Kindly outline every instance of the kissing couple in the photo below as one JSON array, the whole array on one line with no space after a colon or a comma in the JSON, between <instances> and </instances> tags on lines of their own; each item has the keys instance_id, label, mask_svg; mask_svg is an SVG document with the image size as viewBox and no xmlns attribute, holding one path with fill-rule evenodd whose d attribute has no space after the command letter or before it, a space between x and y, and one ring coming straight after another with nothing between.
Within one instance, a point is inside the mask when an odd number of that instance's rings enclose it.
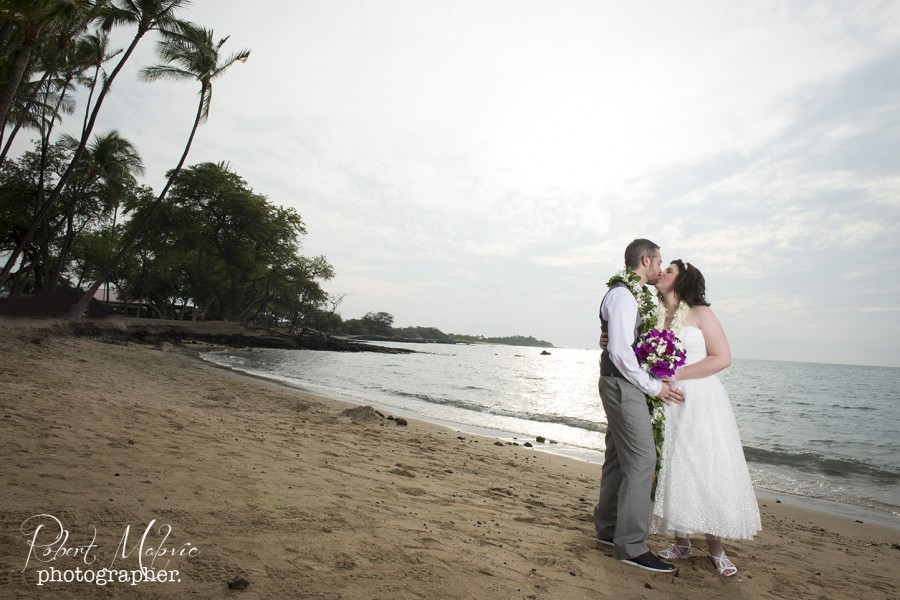
<instances>
[{"instance_id":1,"label":"kissing couple","mask_svg":"<svg viewBox=\"0 0 900 600\"><path fill-rule=\"evenodd\" d=\"M675 259L663 270L660 247L647 239L635 239L625 248L625 270L608 281L609 288L600 305L601 347L599 390L607 421L606 446L598 502L593 512L597 543L615 547L622 563L659 573L674 573L678 568L668 560L691 560L691 535L705 535L710 561L720 575L732 576L738 572L722 546L722 539L750 539L761 530L758 505L747 468L739 433L728 395L716 374L731 365L730 347L722 327L705 298L705 278L694 265ZM639 362L633 347L639 335L649 328L672 331L685 349L684 365L670 377L658 378ZM650 533L674 536L674 544L657 554L650 551L646 542ZM654 439L653 420L647 401L662 400L662 440ZM656 285L657 298L651 293L647 286Z\"/></svg>"}]
</instances>

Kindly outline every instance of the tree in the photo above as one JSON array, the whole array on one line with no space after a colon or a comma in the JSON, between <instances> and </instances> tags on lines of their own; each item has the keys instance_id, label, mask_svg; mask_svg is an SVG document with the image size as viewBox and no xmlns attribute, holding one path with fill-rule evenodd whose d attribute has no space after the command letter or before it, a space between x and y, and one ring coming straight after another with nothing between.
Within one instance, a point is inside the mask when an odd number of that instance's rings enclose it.
<instances>
[{"instance_id":1,"label":"tree","mask_svg":"<svg viewBox=\"0 0 900 600\"><path fill-rule=\"evenodd\" d=\"M183 318L189 300L195 307L191 318L220 319L260 323L271 325L287 322L293 327L302 327L313 312L324 307L328 298L317 282L333 278L333 269L323 257L305 257L299 254L299 239L306 231L301 218L293 209L274 206L263 196L252 191L243 179L223 164L202 163L184 169L172 188L167 202L158 207L155 218L146 223L141 241L120 286L127 295L148 300L160 316ZM144 212L150 209L152 202L126 208L135 213L125 228L129 229L145 218Z\"/></svg>"},{"instance_id":2,"label":"tree","mask_svg":"<svg viewBox=\"0 0 900 600\"><path fill-rule=\"evenodd\" d=\"M96 15L94 3L87 1L57 0L9 0L9 7L3 11L3 16L17 32L17 47L13 53L14 58L10 64L10 68L3 70L3 87L0 96L0 124L5 122L21 83L25 78L32 56L43 34L56 40L57 52L61 52L70 39L85 28Z\"/></svg>"},{"instance_id":3,"label":"tree","mask_svg":"<svg viewBox=\"0 0 900 600\"><path fill-rule=\"evenodd\" d=\"M31 226L25 234L17 247L11 252L6 264L0 272L0 289L4 286L24 247L31 243L32 238L39 228L43 226L52 207L61 195L84 152L103 103L115 79L129 59L138 44L148 31L164 27L177 27L179 23L176 14L181 7L187 4L189 0L118 0L118 3L98 2L82 2L87 7L94 7L86 16L90 23L97 19L103 18L103 27L106 31L115 26L126 24L136 25L136 32L129 45L114 68L105 79L90 111L90 115L83 129L79 143L68 165L50 194L46 199L40 202ZM54 3L64 4L72 0L40 0L39 5ZM28 6L35 5L34 0L17 0L17 4ZM83 302L85 307L89 298Z\"/></svg>"},{"instance_id":4,"label":"tree","mask_svg":"<svg viewBox=\"0 0 900 600\"><path fill-rule=\"evenodd\" d=\"M75 234L74 222L79 203L83 206L80 214L95 216L99 219L103 215L112 214L112 225L114 229L118 208L124 197L138 185L134 176L143 173L143 163L134 145L114 130L105 134L95 136L77 170L65 204L67 231L58 253L57 265L43 287L53 292L67 262L69 250ZM78 140L64 135L62 143L72 149L78 144Z\"/></svg>"},{"instance_id":5,"label":"tree","mask_svg":"<svg viewBox=\"0 0 900 600\"><path fill-rule=\"evenodd\" d=\"M22 263L14 278L10 279L12 296L27 289L38 291L45 278L34 276L45 263L44 259L53 242L61 215L57 212L50 214L46 225L32 243L22 246L21 241L33 218L36 201L48 187L53 185L68 159L67 150L59 144L46 149L25 152L17 161L8 161L0 166L0 235L0 250L8 252L17 247L23 248Z\"/></svg>"},{"instance_id":6,"label":"tree","mask_svg":"<svg viewBox=\"0 0 900 600\"><path fill-rule=\"evenodd\" d=\"M389 336L392 335L392 328L394 317L390 314L386 312L368 312L361 320L368 334Z\"/></svg>"},{"instance_id":7,"label":"tree","mask_svg":"<svg viewBox=\"0 0 900 600\"><path fill-rule=\"evenodd\" d=\"M34 293L51 292L65 280L71 263L71 251L79 235L105 232L106 246L113 246L114 239L110 221L115 225L115 211L119 203L140 192L135 176L142 171L141 160L131 143L114 131L95 136L61 200L48 215L44 225L23 249L22 264L15 275L13 289L17 293ZM16 246L31 222L34 208L33 200L53 185L69 160L76 140L64 137L60 142L45 149L42 145L26 153L16 161L9 161L0 166L0 250L5 251ZM91 260L87 265L92 273L102 264ZM93 256L108 256L107 251Z\"/></svg>"},{"instance_id":8,"label":"tree","mask_svg":"<svg viewBox=\"0 0 900 600\"><path fill-rule=\"evenodd\" d=\"M333 269L323 256L310 258L298 256L280 271L271 288L271 298L264 310L260 310L255 317L271 325L281 322L286 324L291 331L296 331L307 325L316 329L327 328L327 324L335 322L333 310L330 314L322 308L329 302L329 296L319 285L318 280L328 281L334 277Z\"/></svg>"},{"instance_id":9,"label":"tree","mask_svg":"<svg viewBox=\"0 0 900 600\"><path fill-rule=\"evenodd\" d=\"M31 2L31 8L12 12L20 19L19 38L27 37L27 31L35 26L35 19L42 20L45 24L32 47L25 73L13 95L15 105L11 105L4 121L0 120L4 129L10 122L15 124L6 141L6 147L0 158L0 163L4 159L9 146L21 128L30 124L27 119L34 103L39 103L38 94L43 92L46 106L46 96L58 96L62 100L75 78L86 68L80 37L106 12L110 0L42 0L37 2ZM50 123L58 116L58 111L49 111L44 107L44 116L51 114ZM32 73L40 75L37 80L28 82L28 78ZM11 94L14 87L11 86L4 91Z\"/></svg>"},{"instance_id":10,"label":"tree","mask_svg":"<svg viewBox=\"0 0 900 600\"><path fill-rule=\"evenodd\" d=\"M148 67L142 71L142 77L148 81L163 79L183 80L192 79L200 83L200 97L194 122L183 152L175 168L169 172L167 181L156 200L149 208L122 244L103 276L93 283L72 309L69 318L78 319L82 317L88 303L107 277L140 237L144 228L152 217L157 207L162 203L186 160L199 124L208 118L212 94L212 83L237 61L244 62L249 56L249 50L245 50L223 57L219 54L228 36L215 43L212 31L192 24L178 22L161 32L162 38L158 45L159 54L167 64Z\"/></svg>"},{"instance_id":11,"label":"tree","mask_svg":"<svg viewBox=\"0 0 900 600\"><path fill-rule=\"evenodd\" d=\"M81 37L77 42L73 52L75 63L82 65L84 69L93 69L93 74L83 80L89 91L85 107L82 134L87 130L90 117L93 97L101 74L106 75L103 65L116 56L122 53L123 49L109 50L109 37L107 31L99 30Z\"/></svg>"}]
</instances>

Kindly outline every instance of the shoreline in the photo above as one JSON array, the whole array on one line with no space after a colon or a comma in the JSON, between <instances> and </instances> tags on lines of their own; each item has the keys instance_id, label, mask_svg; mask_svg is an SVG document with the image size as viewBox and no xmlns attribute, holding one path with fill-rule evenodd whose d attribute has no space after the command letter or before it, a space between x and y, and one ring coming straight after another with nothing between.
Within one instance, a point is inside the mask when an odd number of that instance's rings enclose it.
<instances>
[{"instance_id":1,"label":"shoreline","mask_svg":"<svg viewBox=\"0 0 900 600\"><path fill-rule=\"evenodd\" d=\"M31 598L50 593L59 598L147 598L216 597L239 592L242 598L301 596L307 598L538 598L542 599L688 597L766 599L774 597L879 599L899 595L900 575L888 566L900 550L897 531L762 498L763 531L752 541L724 543L740 572L729 580L714 573L700 539L691 561L680 561L678 576L662 576L628 567L593 540L591 514L600 475L597 465L457 431L411 418L404 427L360 406L213 365L166 343L155 346L77 338L34 325L29 332L0 323L0 341L10 354L0 367L0 449L5 457L0 503L0 597ZM108 567L127 527L132 529L126 547L135 549L143 533L147 546L172 552L155 563L179 571L180 582L127 584L58 583L37 587L38 570ZM95 535L91 567L78 554L59 554L43 562L30 555L22 527L29 516L54 514L69 533L68 545L85 547ZM133 568L138 556L133 552L114 565ZM670 540L651 536L650 548L661 550ZM160 525L172 527L164 541Z\"/></svg>"},{"instance_id":2,"label":"shoreline","mask_svg":"<svg viewBox=\"0 0 900 600\"><path fill-rule=\"evenodd\" d=\"M335 401L357 406L369 405L382 412L443 427L456 432L479 436L491 440L498 440L514 446L532 442L531 449L553 455L594 465L598 468L603 464L600 452L562 444L538 443L531 439L516 437L522 434L497 429L480 427L432 418L407 409L396 408L376 401L365 403L354 399L330 395L305 387L301 384L247 372L236 368L216 363L200 356L201 351L193 352L190 357L203 364L241 376L245 376L306 393L315 394ZM768 500L774 502L783 502L838 518L849 518L854 521L873 522L900 533L900 519L892 513L876 508L755 486L754 490L758 500Z\"/></svg>"}]
</instances>

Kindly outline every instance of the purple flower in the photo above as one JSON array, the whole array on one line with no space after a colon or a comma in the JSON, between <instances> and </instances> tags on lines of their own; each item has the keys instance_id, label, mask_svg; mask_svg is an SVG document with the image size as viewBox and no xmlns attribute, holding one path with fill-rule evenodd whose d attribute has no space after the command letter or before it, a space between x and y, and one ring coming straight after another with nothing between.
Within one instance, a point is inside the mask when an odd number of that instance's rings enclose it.
<instances>
[{"instance_id":1,"label":"purple flower","mask_svg":"<svg viewBox=\"0 0 900 600\"><path fill-rule=\"evenodd\" d=\"M669 330L652 329L640 337L633 346L636 356L641 367L654 376L660 379L674 375L677 369L685 364L686 354L679 339Z\"/></svg>"}]
</instances>

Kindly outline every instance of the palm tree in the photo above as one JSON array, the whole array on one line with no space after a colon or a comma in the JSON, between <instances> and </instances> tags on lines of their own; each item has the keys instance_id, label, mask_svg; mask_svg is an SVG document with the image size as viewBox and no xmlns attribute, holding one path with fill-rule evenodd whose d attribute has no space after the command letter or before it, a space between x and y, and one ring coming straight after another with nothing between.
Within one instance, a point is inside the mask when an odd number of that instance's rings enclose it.
<instances>
[{"instance_id":1,"label":"palm tree","mask_svg":"<svg viewBox=\"0 0 900 600\"><path fill-rule=\"evenodd\" d=\"M162 79L180 80L193 80L200 83L199 101L194 121L183 152L175 168L168 173L168 178L162 190L145 214L142 221L122 243L113 259L103 272L73 307L69 316L75 319L81 318L90 300L138 239L158 206L164 201L169 189L185 163L199 125L208 118L212 95L213 81L221 77L234 63L247 61L250 50L242 50L224 57L219 52L229 38L225 37L215 43L213 31L188 23L180 23L175 27L161 31L162 37L158 44L158 51L165 64L148 67L142 70L141 75L145 81L154 81Z\"/></svg>"},{"instance_id":2,"label":"palm tree","mask_svg":"<svg viewBox=\"0 0 900 600\"><path fill-rule=\"evenodd\" d=\"M190 3L189 0L119 0L112 5L102 2L103 27L107 30L115 26L129 24L137 27L134 37L116 65L102 85L83 131L77 148L69 164L49 196L40 206L30 228L10 256L0 274L0 289L4 286L23 248L30 244L35 233L45 220L52 206L56 202L67 183L84 152L104 100L116 77L130 58L134 50L143 37L151 30L167 28L177 28L180 23L176 16L177 11ZM35 0L15 0L25 5L32 5ZM41 0L42 4L54 0ZM55 0L61 2L73 0Z\"/></svg>"},{"instance_id":3,"label":"palm tree","mask_svg":"<svg viewBox=\"0 0 900 600\"><path fill-rule=\"evenodd\" d=\"M73 39L88 29L91 23L101 14L109 0L10 0L5 11L7 22L18 35L11 68L4 72L5 78L0 95L0 123L5 123L19 89L27 74L34 69L33 56L36 51L43 50L45 62L49 67L44 69L41 82L52 76L57 62L65 54Z\"/></svg>"},{"instance_id":4,"label":"palm tree","mask_svg":"<svg viewBox=\"0 0 900 600\"><path fill-rule=\"evenodd\" d=\"M141 72L141 78L149 82L165 79L178 81L194 80L200 83L200 99L192 128L182 155L177 165L170 175L156 203L162 201L185 161L200 123L205 122L208 118L212 95L212 83L236 62L245 62L250 54L250 50L242 50L224 57L220 55L221 48L229 38L228 36L214 43L213 31L188 23L183 23L176 29L163 31L158 47L160 57L168 64L146 67Z\"/></svg>"},{"instance_id":5,"label":"palm tree","mask_svg":"<svg viewBox=\"0 0 900 600\"><path fill-rule=\"evenodd\" d=\"M73 114L75 107L74 101L64 95L70 89L61 87L56 91L47 92L42 96L33 92L32 88L37 87L38 82L32 82L25 86L20 87L21 95L34 98L29 102L17 95L16 102L9 112L10 119L16 123L7 138L0 130L0 137L3 141L3 147L0 153L0 163L3 163L11 148L16 132L23 128L40 131L42 143L47 139L53 123L62 121L62 114Z\"/></svg>"},{"instance_id":6,"label":"palm tree","mask_svg":"<svg viewBox=\"0 0 900 600\"><path fill-rule=\"evenodd\" d=\"M85 157L79 164L77 179L79 189L73 190L66 209L67 231L58 253L57 263L43 288L52 291L58 285L60 276L68 258L68 253L75 235L74 222L78 205L87 199L85 193L97 189L97 183L101 184L102 196L91 200L103 203L97 209L106 215L112 210L114 220L119 205L126 190L136 183L135 176L143 174L144 168L142 160L133 144L121 136L118 131L113 130L105 134L96 136L86 150ZM70 136L63 136L62 143L73 149L78 145L78 140Z\"/></svg>"},{"instance_id":7,"label":"palm tree","mask_svg":"<svg viewBox=\"0 0 900 600\"><path fill-rule=\"evenodd\" d=\"M101 73L106 74L103 68L103 64L122 53L122 48L114 51L109 51L109 37L106 31L101 30L84 36L77 41L74 51L75 59L89 69L93 69L93 76L83 78L82 83L87 86L89 91L86 103L82 132L87 128L93 96L96 90Z\"/></svg>"},{"instance_id":8,"label":"palm tree","mask_svg":"<svg viewBox=\"0 0 900 600\"><path fill-rule=\"evenodd\" d=\"M5 122L21 83L27 73L32 54L44 30L51 27L53 23L66 8L68 3L60 0L11 0L4 13L5 19L12 23L13 31L18 34L18 44L9 68L4 71L5 78L0 96L0 123Z\"/></svg>"},{"instance_id":9,"label":"palm tree","mask_svg":"<svg viewBox=\"0 0 900 600\"><path fill-rule=\"evenodd\" d=\"M0 125L0 137L4 142L3 151L0 155L0 164L2 164L17 133L23 128L41 129L28 116L35 113L41 115L41 122L51 123L62 120L58 110L51 109L50 97L65 105L64 112L71 115L74 110L74 102L65 97L75 90L74 81L90 88L85 115L86 123L95 86L103 63L122 51L108 53L108 35L103 30L80 35L91 23L102 15L109 0L99 0L94 2L92 10L86 10L69 20L68 25L56 27L42 38L42 43L33 51L28 73L40 73L38 80L21 83L5 122ZM93 78L84 77L84 73L93 68ZM5 128L14 124L7 138ZM47 127L42 131L48 135L52 127Z\"/></svg>"}]
</instances>

